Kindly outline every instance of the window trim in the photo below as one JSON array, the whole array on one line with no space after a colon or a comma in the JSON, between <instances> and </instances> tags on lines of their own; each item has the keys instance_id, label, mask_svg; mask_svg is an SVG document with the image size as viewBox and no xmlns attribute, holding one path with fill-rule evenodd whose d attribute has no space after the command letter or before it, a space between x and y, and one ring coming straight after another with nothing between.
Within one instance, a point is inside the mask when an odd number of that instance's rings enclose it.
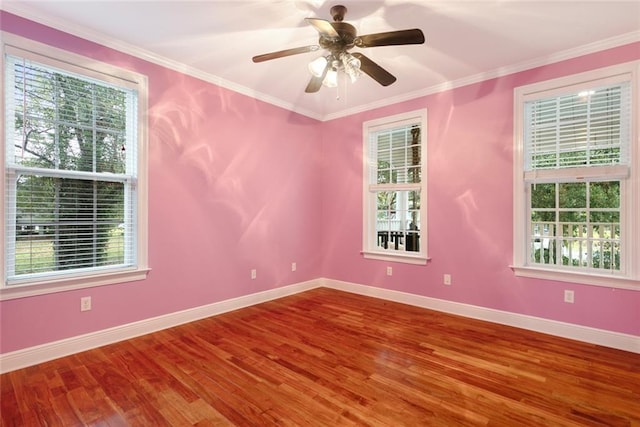
<instances>
[{"instance_id":1,"label":"window trim","mask_svg":"<svg viewBox=\"0 0 640 427\"><path fill-rule=\"evenodd\" d=\"M364 258L412 264L425 265L428 259L427 187L427 109L421 109L363 122L363 217L362 254ZM370 133L417 122L420 124L421 130L420 135L422 180L419 184L420 192L420 222L421 226L420 235L420 251L416 253L376 250L370 239L370 231L375 222L375 198L371 197L369 177L371 176L370 147ZM403 184L398 184L397 190L407 190ZM415 188L415 184L411 184L411 188Z\"/></svg>"},{"instance_id":2,"label":"window trim","mask_svg":"<svg viewBox=\"0 0 640 427\"><path fill-rule=\"evenodd\" d=\"M513 263L511 267L516 276L625 289L640 290L640 266L636 261L640 255L640 150L638 114L640 110L640 60L625 63L519 87L514 89L514 119L513 190L514 203L513 208ZM630 166L611 167L611 178L621 180L621 203L620 212L625 224L622 239L624 245L624 264L627 270L620 274L603 274L560 269L555 269L529 265L526 260L527 250L526 226L528 222L527 197L526 187L531 179L524 169L524 105L526 101L544 96L553 96L566 91L568 87L576 88L580 87L591 88L597 80L597 84L631 81L631 107ZM543 170L536 172L539 178L545 179L548 173ZM556 181L548 177L551 183ZM570 176L570 172L564 174Z\"/></svg>"},{"instance_id":3,"label":"window trim","mask_svg":"<svg viewBox=\"0 0 640 427\"><path fill-rule=\"evenodd\" d=\"M6 300L92 287L133 281L144 280L150 270L148 263L148 117L148 80L146 76L120 67L102 62L64 50L5 32L0 32L2 39L2 55L0 55L0 75L2 79L0 86L0 111L1 117L5 118L5 55L7 51L25 53L25 57L36 55L39 62L65 64L65 68L86 76L130 87L134 84L138 94L138 137L136 197L137 218L135 219L137 238L137 266L128 267L99 272L84 273L80 272L38 279L34 278L13 281L9 287L6 282L6 263L4 249L0 255L0 274L2 278L0 285L0 300ZM4 120L0 120L0 132L2 136L2 150L0 150L0 162L2 166L0 177L0 186L5 189L6 132ZM0 204L0 217L3 221L0 231L0 238L4 245L6 237L5 199Z\"/></svg>"}]
</instances>

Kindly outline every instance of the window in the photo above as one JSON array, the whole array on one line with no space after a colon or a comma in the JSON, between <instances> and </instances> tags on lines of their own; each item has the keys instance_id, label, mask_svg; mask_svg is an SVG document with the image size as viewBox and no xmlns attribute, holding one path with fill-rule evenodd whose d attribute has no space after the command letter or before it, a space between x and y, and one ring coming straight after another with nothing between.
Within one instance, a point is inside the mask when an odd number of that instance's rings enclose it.
<instances>
[{"instance_id":1,"label":"window","mask_svg":"<svg viewBox=\"0 0 640 427\"><path fill-rule=\"evenodd\" d=\"M632 288L638 288L638 258L640 254L640 214L638 209L640 189L640 155L637 142L637 123L633 122L638 115L635 92L638 79L638 62L594 71L570 77L517 88L515 92L514 225L514 268L518 275L598 285Z\"/></svg>"},{"instance_id":2,"label":"window","mask_svg":"<svg viewBox=\"0 0 640 427\"><path fill-rule=\"evenodd\" d=\"M364 143L364 208L363 253L366 258L385 259L410 263L425 264L427 259L426 218L426 186L424 182L426 159L425 147L426 135L426 111L422 110L366 122L363 127Z\"/></svg>"},{"instance_id":3,"label":"window","mask_svg":"<svg viewBox=\"0 0 640 427\"><path fill-rule=\"evenodd\" d=\"M141 76L18 38L13 38L5 44L3 53L4 87L5 146L3 164L4 251L2 297L9 298L143 278L146 273L146 146L142 112L145 106L146 80Z\"/></svg>"}]
</instances>

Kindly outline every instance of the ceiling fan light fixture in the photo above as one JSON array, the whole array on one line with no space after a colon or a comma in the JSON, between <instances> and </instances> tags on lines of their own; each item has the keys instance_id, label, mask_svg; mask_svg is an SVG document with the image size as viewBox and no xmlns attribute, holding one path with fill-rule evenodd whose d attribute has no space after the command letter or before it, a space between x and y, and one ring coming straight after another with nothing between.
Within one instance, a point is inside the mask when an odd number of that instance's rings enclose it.
<instances>
[{"instance_id":1,"label":"ceiling fan light fixture","mask_svg":"<svg viewBox=\"0 0 640 427\"><path fill-rule=\"evenodd\" d=\"M308 64L308 68L311 74L316 77L321 77L327 65L328 61L326 57L322 56L321 56L312 61Z\"/></svg>"},{"instance_id":2,"label":"ceiling fan light fixture","mask_svg":"<svg viewBox=\"0 0 640 427\"><path fill-rule=\"evenodd\" d=\"M337 87L338 84L337 77L338 74L336 69L334 68L330 68L332 69L328 70L324 80L322 84L327 87L334 88L332 87Z\"/></svg>"},{"instance_id":3,"label":"ceiling fan light fixture","mask_svg":"<svg viewBox=\"0 0 640 427\"><path fill-rule=\"evenodd\" d=\"M351 83L355 83L357 81L361 74L361 71L358 69L348 70L350 69L345 69L346 74L349 76Z\"/></svg>"},{"instance_id":4,"label":"ceiling fan light fixture","mask_svg":"<svg viewBox=\"0 0 640 427\"><path fill-rule=\"evenodd\" d=\"M349 76L352 83L353 83L360 77L361 73L360 66L361 68L361 61L357 58L350 54L345 52L341 55L341 59L342 63L345 73Z\"/></svg>"}]
</instances>

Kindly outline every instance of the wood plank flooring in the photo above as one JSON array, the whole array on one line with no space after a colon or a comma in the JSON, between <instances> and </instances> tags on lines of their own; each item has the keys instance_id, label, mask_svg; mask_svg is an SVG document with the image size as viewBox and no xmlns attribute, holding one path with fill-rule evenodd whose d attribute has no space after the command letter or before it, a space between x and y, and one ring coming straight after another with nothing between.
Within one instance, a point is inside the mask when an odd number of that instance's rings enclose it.
<instances>
[{"instance_id":1,"label":"wood plank flooring","mask_svg":"<svg viewBox=\"0 0 640 427\"><path fill-rule=\"evenodd\" d=\"M274 426L640 426L640 355L516 329L328 289L318 289L1 375L1 426Z\"/></svg>"}]
</instances>

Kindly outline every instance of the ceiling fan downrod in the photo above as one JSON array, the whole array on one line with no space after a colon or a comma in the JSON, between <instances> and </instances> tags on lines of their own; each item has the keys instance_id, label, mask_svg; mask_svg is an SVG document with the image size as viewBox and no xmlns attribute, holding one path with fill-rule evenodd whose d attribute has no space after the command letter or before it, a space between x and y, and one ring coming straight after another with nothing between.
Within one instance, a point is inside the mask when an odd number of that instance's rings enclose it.
<instances>
[{"instance_id":1,"label":"ceiling fan downrod","mask_svg":"<svg viewBox=\"0 0 640 427\"><path fill-rule=\"evenodd\" d=\"M338 22L342 22L347 11L346 7L342 5L336 5L332 7L331 6L330 13L334 21Z\"/></svg>"}]
</instances>

